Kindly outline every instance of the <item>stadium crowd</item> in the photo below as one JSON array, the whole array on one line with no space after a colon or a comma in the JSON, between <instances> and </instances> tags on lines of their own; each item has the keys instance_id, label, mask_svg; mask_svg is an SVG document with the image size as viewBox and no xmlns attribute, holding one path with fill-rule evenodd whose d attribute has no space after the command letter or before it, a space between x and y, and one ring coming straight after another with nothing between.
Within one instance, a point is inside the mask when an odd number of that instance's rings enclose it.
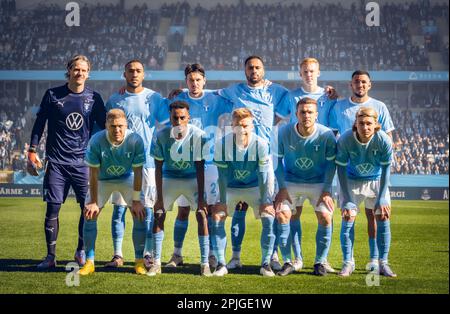
<instances>
[{"instance_id":1,"label":"stadium crowd","mask_svg":"<svg viewBox=\"0 0 450 314\"><path fill-rule=\"evenodd\" d=\"M82 8L80 27L60 27L65 24L65 15L61 13L61 9L53 5L40 5L32 10L18 10L16 15L2 15L0 26L1 31L0 50L0 69L26 69L33 70L60 69L61 65L77 51L87 55L95 66L95 70L118 70L128 59L139 58L145 61L147 68L156 70L162 67L166 52L166 47L157 45L155 38L159 21L159 14L147 9L145 4L139 7L135 7L131 12L124 11L120 5L100 6L86 6ZM25 24L29 25L26 27L20 27Z\"/></svg>"},{"instance_id":2,"label":"stadium crowd","mask_svg":"<svg viewBox=\"0 0 450 314\"><path fill-rule=\"evenodd\" d=\"M295 64L305 57L313 55L321 60L321 68L327 70L350 70L356 68L364 68L372 70L430 70L428 51L438 49L437 34L424 33L424 38L430 41L424 45L415 45L409 33L408 27L420 20L425 26L434 24L434 19L444 16L448 19L448 6L434 5L423 6L414 3L408 4L386 4L381 7L382 24L378 27L370 27L365 24L365 3L354 4L349 8L345 8L340 4L314 4L306 8L301 3L284 6L277 4L253 4L247 5L242 1L238 6L218 6L210 10L199 10L200 24L199 41L197 45L184 46L182 53L182 64L202 61L207 68L219 70L238 70L246 56L255 52L264 57L270 70L296 70Z\"/></svg>"},{"instance_id":3,"label":"stadium crowd","mask_svg":"<svg viewBox=\"0 0 450 314\"><path fill-rule=\"evenodd\" d=\"M149 69L161 69L168 50L181 52L181 69L186 63L201 62L208 69L238 70L246 56L257 53L265 59L269 70L295 70L299 60L312 55L321 60L323 70L352 70L356 68L365 68L369 70L427 70L431 68L428 51L441 51L445 61L448 54L448 43L441 43L436 20L441 17L448 20L448 4L430 4L427 0L400 4L389 3L381 6L382 24L378 27L368 27L365 21L365 3L355 1L348 9L340 4L314 4L307 6L297 3L289 5L273 4L246 4L243 0L237 5L218 5L208 10L198 5L193 9L186 1L173 4L165 4L157 10L151 10L144 4L125 11L122 1L115 5L83 5L80 27L63 27L65 16L56 5L37 5L31 10L16 10L15 1L2 0L0 17L0 69L59 69L62 63L76 52L88 56L98 70L118 70L121 64L135 57L144 60ZM169 47L165 44L158 45L156 39L160 17L171 18L171 26L186 27L191 16L199 16L200 26L197 45L182 46L184 32L170 33L169 43L177 43ZM418 23L422 26L424 45L414 44L409 28ZM26 23L29 27L20 27Z\"/></svg>"}]
</instances>

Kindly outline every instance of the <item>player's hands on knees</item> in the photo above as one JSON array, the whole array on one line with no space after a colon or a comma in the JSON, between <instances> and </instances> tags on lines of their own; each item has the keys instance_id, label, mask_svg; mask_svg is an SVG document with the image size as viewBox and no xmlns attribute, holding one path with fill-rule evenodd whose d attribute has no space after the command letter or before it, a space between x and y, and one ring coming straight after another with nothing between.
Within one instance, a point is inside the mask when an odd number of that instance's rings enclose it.
<instances>
[{"instance_id":1,"label":"player's hands on knees","mask_svg":"<svg viewBox=\"0 0 450 314\"><path fill-rule=\"evenodd\" d=\"M380 205L379 208L381 212L380 219L381 217L381 220L389 219L390 217L391 209L389 205Z\"/></svg>"},{"instance_id":2,"label":"player's hands on knees","mask_svg":"<svg viewBox=\"0 0 450 314\"><path fill-rule=\"evenodd\" d=\"M274 217L276 213L274 208L272 204L263 204L259 206L260 215L261 214L266 213Z\"/></svg>"},{"instance_id":3,"label":"player's hands on knees","mask_svg":"<svg viewBox=\"0 0 450 314\"><path fill-rule=\"evenodd\" d=\"M325 88L325 90L327 94L328 98L333 100L338 98L339 96L336 90L333 86L327 85Z\"/></svg>"},{"instance_id":4,"label":"player's hands on knees","mask_svg":"<svg viewBox=\"0 0 450 314\"><path fill-rule=\"evenodd\" d=\"M84 212L84 217L89 220L95 219L99 214L100 212L100 210L97 204L98 203L89 203L85 205Z\"/></svg>"},{"instance_id":5,"label":"player's hands on knees","mask_svg":"<svg viewBox=\"0 0 450 314\"><path fill-rule=\"evenodd\" d=\"M212 209L213 213L211 214L215 215L220 216L220 218L226 217L227 215L227 205L224 203L216 203L213 207Z\"/></svg>"},{"instance_id":6,"label":"player's hands on knees","mask_svg":"<svg viewBox=\"0 0 450 314\"><path fill-rule=\"evenodd\" d=\"M142 205L141 201L137 201L133 200L132 202L131 211L132 216L136 218L141 221L145 220L146 214L143 204Z\"/></svg>"},{"instance_id":7,"label":"player's hands on knees","mask_svg":"<svg viewBox=\"0 0 450 314\"><path fill-rule=\"evenodd\" d=\"M274 205L276 210L279 210L283 202L287 200L291 205L292 203L292 201L288 192L287 188L284 188L280 189L275 198L275 200Z\"/></svg>"},{"instance_id":8,"label":"player's hands on knees","mask_svg":"<svg viewBox=\"0 0 450 314\"><path fill-rule=\"evenodd\" d=\"M155 212L159 210L165 211L164 210L164 205L163 201L158 199L155 203L154 206L154 210Z\"/></svg>"},{"instance_id":9,"label":"player's hands on knees","mask_svg":"<svg viewBox=\"0 0 450 314\"><path fill-rule=\"evenodd\" d=\"M199 200L198 203L198 210L202 210L206 213L208 213L208 207L206 202L204 201L206 200Z\"/></svg>"},{"instance_id":10,"label":"player's hands on knees","mask_svg":"<svg viewBox=\"0 0 450 314\"><path fill-rule=\"evenodd\" d=\"M172 100L173 99L179 95L184 90L177 88L179 89L172 89L168 95L168 99Z\"/></svg>"},{"instance_id":11,"label":"player's hands on knees","mask_svg":"<svg viewBox=\"0 0 450 314\"><path fill-rule=\"evenodd\" d=\"M41 169L42 167L42 163L37 153L35 152L28 152L27 163L27 171L30 175L34 176L38 176L39 174L37 170Z\"/></svg>"},{"instance_id":12,"label":"player's hands on knees","mask_svg":"<svg viewBox=\"0 0 450 314\"><path fill-rule=\"evenodd\" d=\"M332 212L334 211L334 202L329 192L323 192L317 202L316 206L319 206L320 203L324 203L327 208Z\"/></svg>"}]
</instances>

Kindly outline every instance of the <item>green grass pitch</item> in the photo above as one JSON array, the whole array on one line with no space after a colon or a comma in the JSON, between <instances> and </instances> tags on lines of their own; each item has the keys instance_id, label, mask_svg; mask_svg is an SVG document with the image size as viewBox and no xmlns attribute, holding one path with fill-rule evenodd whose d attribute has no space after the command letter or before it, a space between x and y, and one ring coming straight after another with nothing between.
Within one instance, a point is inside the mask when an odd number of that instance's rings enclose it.
<instances>
[{"instance_id":1,"label":"green grass pitch","mask_svg":"<svg viewBox=\"0 0 450 314\"><path fill-rule=\"evenodd\" d=\"M34 266L45 256L45 238L43 230L45 204L39 199L1 198L0 206L0 293L68 293L73 294L100 293L225 293L245 294L250 293L308 294L361 293L367 294L390 293L449 293L449 203L441 201L393 201L392 238L390 262L394 271L398 274L397 278L381 278L377 284L376 278L368 277L364 267L368 257L367 224L364 214L359 215L356 222L355 243L356 270L350 278L341 278L334 274L323 277L311 276L315 249L316 220L311 207L307 205L302 214L304 269L300 272L284 277L264 278L259 275L260 253L259 243L261 224L253 218L253 213L249 212L246 219L247 227L242 250L243 270L231 272L223 278L200 277L199 252L195 215L191 214L183 251L185 266L169 271L163 269L163 274L155 277L139 276L133 273L133 251L131 238L132 222L131 215L127 211L127 224L124 243L125 266L117 271L105 271L102 265L112 257L112 245L110 229L111 205L107 206L100 215L96 255L96 273L88 277L82 277L78 286L67 287L65 265L72 260L77 238L77 227L79 208L73 199L69 199L62 207L60 218L60 229L57 249L58 269L50 272L38 272ZM340 269L342 256L339 241L340 219L336 212L334 219L334 229L329 261L336 269ZM170 211L167 216L162 260L163 264L168 261L173 249L173 224L176 212ZM230 217L226 226L228 240L227 260L231 257ZM373 284L367 285L366 280Z\"/></svg>"}]
</instances>

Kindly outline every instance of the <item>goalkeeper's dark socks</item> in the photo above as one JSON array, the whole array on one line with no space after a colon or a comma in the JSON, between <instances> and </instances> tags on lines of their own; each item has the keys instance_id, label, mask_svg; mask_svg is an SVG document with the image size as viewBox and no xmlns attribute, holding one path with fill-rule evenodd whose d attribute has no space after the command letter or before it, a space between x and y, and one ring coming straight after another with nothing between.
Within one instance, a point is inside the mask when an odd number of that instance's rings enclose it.
<instances>
[{"instance_id":1,"label":"goalkeeper's dark socks","mask_svg":"<svg viewBox=\"0 0 450 314\"><path fill-rule=\"evenodd\" d=\"M62 204L56 203L47 203L47 209L45 221L44 225L46 238L47 250L48 255L55 256L56 254L56 242L58 234L59 228L59 211Z\"/></svg>"}]
</instances>

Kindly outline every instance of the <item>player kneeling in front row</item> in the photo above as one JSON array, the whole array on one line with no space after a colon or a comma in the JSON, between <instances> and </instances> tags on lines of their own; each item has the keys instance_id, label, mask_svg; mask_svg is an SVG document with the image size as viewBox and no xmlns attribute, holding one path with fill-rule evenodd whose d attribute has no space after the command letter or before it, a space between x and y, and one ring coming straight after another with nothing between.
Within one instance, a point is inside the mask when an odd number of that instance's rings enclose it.
<instances>
[{"instance_id":1,"label":"player kneeling in front row","mask_svg":"<svg viewBox=\"0 0 450 314\"><path fill-rule=\"evenodd\" d=\"M164 128L154 135L151 147L151 155L155 161L155 176L157 197L154 207L154 224L153 228L154 254L154 263L146 275L153 276L161 273L161 255L164 232L164 224L166 213L164 204L171 206L182 195L193 205L196 200L198 205L196 214L201 257L201 276L211 276L208 260L209 250L209 241L207 217L207 207L204 197L204 160L202 151L205 138L203 131L189 123L190 118L188 102L176 101L170 104L170 117L171 125Z\"/></svg>"},{"instance_id":2,"label":"player kneeling in front row","mask_svg":"<svg viewBox=\"0 0 450 314\"><path fill-rule=\"evenodd\" d=\"M277 211L279 239L279 243L284 262L283 269L276 274L283 276L290 274L294 269L291 259L291 240L289 222L291 212L278 210L283 206L283 202L288 201L292 207L296 208L297 212L302 210L304 202L307 198L314 207L318 222L318 227L316 235L316 254L313 274L323 276L327 274L327 257L331 243L332 231L332 215L334 208L334 204L331 194L332 181L335 173L336 141L332 130L315 122L318 116L317 101L311 98L302 98L297 104L296 116L299 122L293 122L281 128L278 137L278 151L274 153L279 157L275 173L279 187L275 200L275 207Z\"/></svg>"},{"instance_id":3,"label":"player kneeling in front row","mask_svg":"<svg viewBox=\"0 0 450 314\"><path fill-rule=\"evenodd\" d=\"M395 273L391 270L388 264L388 256L391 240L390 223L389 219L391 212L390 197L388 187L390 172L390 165L392 158L392 142L388 135L380 129L377 112L373 108L361 107L356 113L356 119L352 129L344 132L338 140L336 161L340 186L340 204L342 212L342 222L340 238L344 261L340 276L350 276L356 266L353 258L354 238L354 224L359 204L364 201L366 209L375 210L377 229L377 244L380 257L377 271L382 275L389 277L396 277Z\"/></svg>"},{"instance_id":4,"label":"player kneeling in front row","mask_svg":"<svg viewBox=\"0 0 450 314\"><path fill-rule=\"evenodd\" d=\"M107 114L106 130L99 132L93 136L89 142L86 154L86 162L89 166L89 189L84 212L85 222L83 231L85 243L87 261L83 268L78 271L78 275L88 275L94 273L95 242L97 235L97 219L102 209L112 194L115 205L130 206L133 219L133 242L135 250L135 270L137 274L146 274L143 259L143 253L146 235L145 211L141 199L142 177L142 167L145 161L144 150L144 145L141 137L127 129L127 122L125 114L121 109L112 109Z\"/></svg>"},{"instance_id":5,"label":"player kneeling in front row","mask_svg":"<svg viewBox=\"0 0 450 314\"><path fill-rule=\"evenodd\" d=\"M218 260L218 266L214 272L213 276L225 276L228 272L225 263L225 250L226 244L225 221L227 214L227 203L234 204L240 202L240 206L252 207L256 218L261 217L262 225L261 243L262 255L262 266L259 272L264 276L275 276L269 265L275 241L275 235L273 229L275 214L270 193L274 189L269 186L268 174L270 157L269 152L269 145L267 141L259 137L254 133L253 116L249 109L241 108L232 112L232 122L233 132L226 135L216 142L215 148L214 163L218 166L219 178L219 188L220 198L213 208L212 239L214 252Z\"/></svg>"}]
</instances>

